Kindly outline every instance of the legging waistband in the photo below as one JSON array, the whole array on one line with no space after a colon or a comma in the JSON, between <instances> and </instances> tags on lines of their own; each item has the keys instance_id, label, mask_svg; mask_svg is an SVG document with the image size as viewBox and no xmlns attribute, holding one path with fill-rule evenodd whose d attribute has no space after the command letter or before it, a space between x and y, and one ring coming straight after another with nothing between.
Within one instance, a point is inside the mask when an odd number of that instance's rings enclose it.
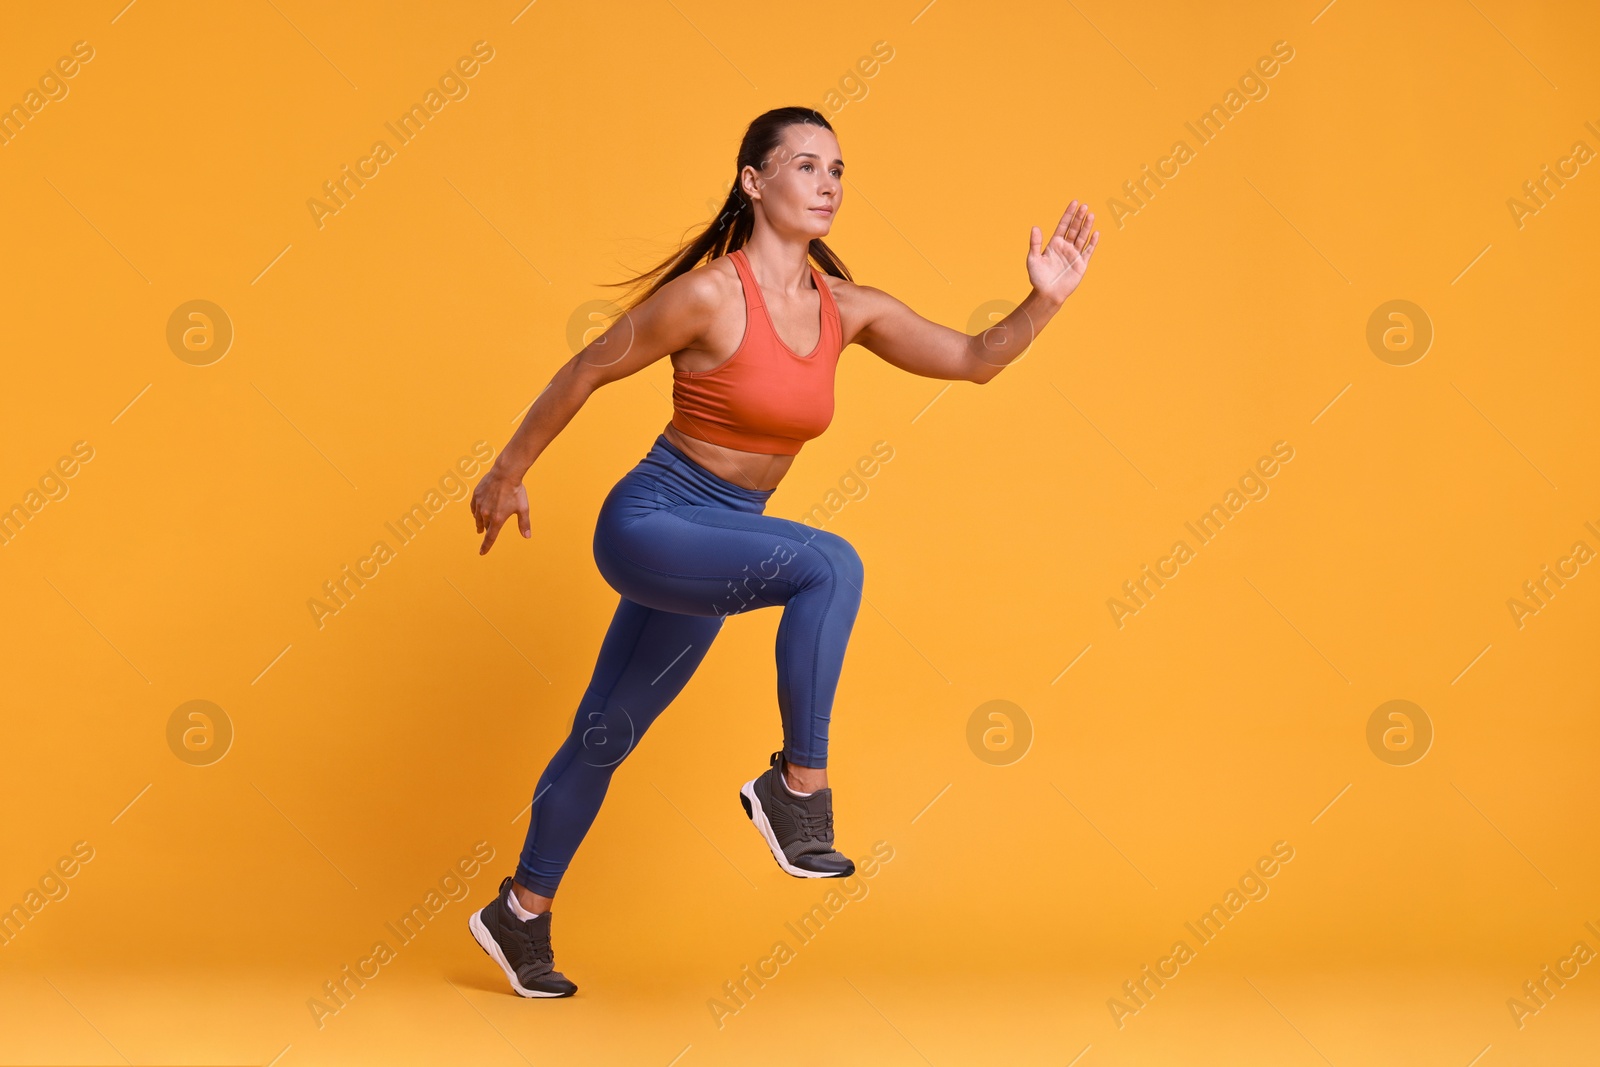
<instances>
[{"instance_id":1,"label":"legging waistband","mask_svg":"<svg viewBox=\"0 0 1600 1067\"><path fill-rule=\"evenodd\" d=\"M649 452L640 460L640 466L653 468L659 476L678 481L695 490L697 496L709 496L716 504L743 511L761 511L776 489L753 489L740 486L717 475L698 463L676 446L663 433L658 435Z\"/></svg>"}]
</instances>

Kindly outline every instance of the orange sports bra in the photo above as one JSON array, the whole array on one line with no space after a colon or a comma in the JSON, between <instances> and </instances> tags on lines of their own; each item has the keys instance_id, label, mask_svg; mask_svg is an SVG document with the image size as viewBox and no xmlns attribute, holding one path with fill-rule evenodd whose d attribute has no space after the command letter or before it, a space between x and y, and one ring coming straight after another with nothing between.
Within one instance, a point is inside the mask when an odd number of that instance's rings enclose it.
<instances>
[{"instance_id":1,"label":"orange sports bra","mask_svg":"<svg viewBox=\"0 0 1600 1067\"><path fill-rule=\"evenodd\" d=\"M796 455L804 442L820 435L831 422L834 409L834 377L843 342L838 307L820 270L809 264L820 301L820 331L815 349L805 357L794 352L778 337L743 249L728 253L740 277L747 312L744 336L732 356L714 368L703 372L673 371L673 425L683 434L730 448L767 454Z\"/></svg>"}]
</instances>

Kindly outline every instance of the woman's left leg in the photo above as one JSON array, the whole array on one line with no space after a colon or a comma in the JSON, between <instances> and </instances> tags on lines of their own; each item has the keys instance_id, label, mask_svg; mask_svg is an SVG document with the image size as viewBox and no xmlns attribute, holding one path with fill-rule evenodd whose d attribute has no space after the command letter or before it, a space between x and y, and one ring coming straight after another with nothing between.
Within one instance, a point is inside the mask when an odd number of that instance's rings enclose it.
<instances>
[{"instance_id":1,"label":"woman's left leg","mask_svg":"<svg viewBox=\"0 0 1600 1067\"><path fill-rule=\"evenodd\" d=\"M569 734L549 762L536 787L529 826L515 881L540 896L553 897L562 877L598 813L615 769L638 744L643 734L684 687L708 651L722 624L723 618L686 615L649 608L622 597L606 634L588 687L580 702Z\"/></svg>"}]
</instances>

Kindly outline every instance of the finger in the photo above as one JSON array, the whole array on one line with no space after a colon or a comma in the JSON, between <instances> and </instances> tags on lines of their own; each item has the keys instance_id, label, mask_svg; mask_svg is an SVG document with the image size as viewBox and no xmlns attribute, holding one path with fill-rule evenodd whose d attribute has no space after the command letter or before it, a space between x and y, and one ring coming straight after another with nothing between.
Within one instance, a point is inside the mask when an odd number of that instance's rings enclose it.
<instances>
[{"instance_id":1,"label":"finger","mask_svg":"<svg viewBox=\"0 0 1600 1067\"><path fill-rule=\"evenodd\" d=\"M1059 231L1065 242L1071 244L1078 225L1079 202L1074 200L1063 218L1063 224Z\"/></svg>"},{"instance_id":2,"label":"finger","mask_svg":"<svg viewBox=\"0 0 1600 1067\"><path fill-rule=\"evenodd\" d=\"M1078 200L1073 200L1061 218L1054 232L1054 237L1064 237L1066 233L1074 213L1078 206Z\"/></svg>"},{"instance_id":3,"label":"finger","mask_svg":"<svg viewBox=\"0 0 1600 1067\"><path fill-rule=\"evenodd\" d=\"M1075 247L1080 247L1081 235L1087 231L1086 216L1088 212L1087 204L1083 203L1076 211L1069 227L1066 240Z\"/></svg>"},{"instance_id":4,"label":"finger","mask_svg":"<svg viewBox=\"0 0 1600 1067\"><path fill-rule=\"evenodd\" d=\"M531 525L528 507L525 503L517 511L520 530L524 538L531 538Z\"/></svg>"},{"instance_id":5,"label":"finger","mask_svg":"<svg viewBox=\"0 0 1600 1067\"><path fill-rule=\"evenodd\" d=\"M1088 212L1083 219L1080 230L1078 235L1077 246L1081 251L1084 248L1091 234L1094 217L1093 212Z\"/></svg>"},{"instance_id":6,"label":"finger","mask_svg":"<svg viewBox=\"0 0 1600 1067\"><path fill-rule=\"evenodd\" d=\"M1070 218L1064 215L1062 219L1058 224L1048 243L1050 247L1059 251L1064 247L1065 237L1067 228L1070 224Z\"/></svg>"},{"instance_id":7,"label":"finger","mask_svg":"<svg viewBox=\"0 0 1600 1067\"><path fill-rule=\"evenodd\" d=\"M1096 232L1084 249L1078 253L1077 269L1080 277L1086 273L1088 265L1098 241L1098 232Z\"/></svg>"},{"instance_id":8,"label":"finger","mask_svg":"<svg viewBox=\"0 0 1600 1067\"><path fill-rule=\"evenodd\" d=\"M1041 248L1042 231L1036 224L1030 228L1030 235L1029 244L1030 254L1036 256L1040 254Z\"/></svg>"},{"instance_id":9,"label":"finger","mask_svg":"<svg viewBox=\"0 0 1600 1067\"><path fill-rule=\"evenodd\" d=\"M484 541L480 549L480 554L487 553L497 538L499 529L503 521L491 523Z\"/></svg>"}]
</instances>

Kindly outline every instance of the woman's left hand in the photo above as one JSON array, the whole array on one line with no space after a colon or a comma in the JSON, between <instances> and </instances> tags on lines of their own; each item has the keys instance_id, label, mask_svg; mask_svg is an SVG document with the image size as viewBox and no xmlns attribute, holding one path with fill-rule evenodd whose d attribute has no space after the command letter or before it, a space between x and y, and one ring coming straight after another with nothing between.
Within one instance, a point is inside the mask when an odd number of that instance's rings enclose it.
<instances>
[{"instance_id":1,"label":"woman's left hand","mask_svg":"<svg viewBox=\"0 0 1600 1067\"><path fill-rule=\"evenodd\" d=\"M1057 302L1063 302L1076 288L1086 273L1090 258L1098 242L1099 232L1090 230L1095 215L1075 199L1063 215L1048 243L1041 248L1042 231L1037 225L1031 228L1030 247L1026 262L1028 274L1035 291Z\"/></svg>"}]
</instances>

